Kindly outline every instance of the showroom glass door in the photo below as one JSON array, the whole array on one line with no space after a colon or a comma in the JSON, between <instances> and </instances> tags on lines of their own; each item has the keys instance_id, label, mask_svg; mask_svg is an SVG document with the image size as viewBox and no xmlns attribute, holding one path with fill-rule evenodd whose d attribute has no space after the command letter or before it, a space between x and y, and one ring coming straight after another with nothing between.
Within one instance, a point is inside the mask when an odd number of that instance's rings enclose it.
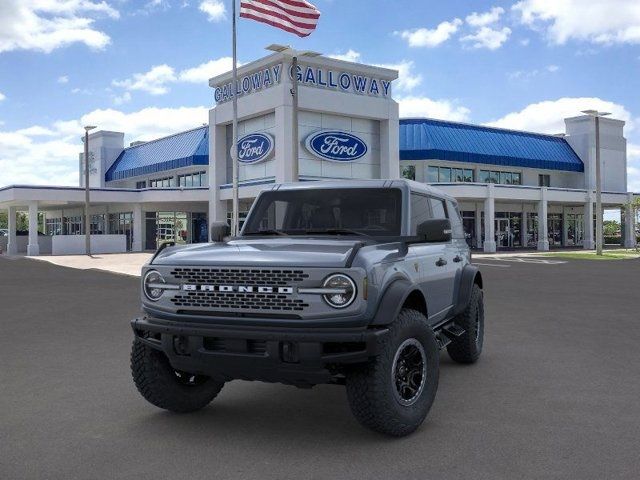
<instances>
[{"instance_id":1,"label":"showroom glass door","mask_svg":"<svg viewBox=\"0 0 640 480\"><path fill-rule=\"evenodd\" d=\"M510 226L510 220L507 218L499 218L495 220L495 228L496 244L498 248L513 248L513 243L512 236Z\"/></svg>"}]
</instances>

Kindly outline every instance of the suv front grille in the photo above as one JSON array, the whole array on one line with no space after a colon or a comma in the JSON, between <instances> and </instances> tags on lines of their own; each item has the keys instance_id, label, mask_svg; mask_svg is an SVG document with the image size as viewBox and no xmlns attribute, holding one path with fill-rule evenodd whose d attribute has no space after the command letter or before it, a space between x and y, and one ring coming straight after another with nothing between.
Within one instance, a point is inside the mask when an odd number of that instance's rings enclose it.
<instances>
[{"instance_id":1,"label":"suv front grille","mask_svg":"<svg viewBox=\"0 0 640 480\"><path fill-rule=\"evenodd\" d=\"M310 276L301 270L281 269L248 269L226 268L187 268L179 267L171 271L171 275L177 279L192 283L235 285L254 285L287 286L294 282L301 282Z\"/></svg>"},{"instance_id":2,"label":"suv front grille","mask_svg":"<svg viewBox=\"0 0 640 480\"><path fill-rule=\"evenodd\" d=\"M257 293L215 292L189 291L175 295L171 300L177 307L196 307L221 310L227 309L238 310L266 310L301 311L309 305L302 300L290 298L286 295L274 293Z\"/></svg>"}]
</instances>

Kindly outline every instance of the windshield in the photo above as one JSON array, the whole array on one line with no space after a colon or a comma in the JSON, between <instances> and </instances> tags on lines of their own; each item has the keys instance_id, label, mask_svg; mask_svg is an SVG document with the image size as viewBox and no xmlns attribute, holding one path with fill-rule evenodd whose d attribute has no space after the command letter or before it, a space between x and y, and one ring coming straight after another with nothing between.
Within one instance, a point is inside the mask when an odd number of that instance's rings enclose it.
<instances>
[{"instance_id":1,"label":"windshield","mask_svg":"<svg viewBox=\"0 0 640 480\"><path fill-rule=\"evenodd\" d=\"M314 189L265 192L258 199L244 227L243 235L302 235L321 234L344 235L385 236L399 236L401 227L401 193L400 189L380 188L351 188L349 189Z\"/></svg>"}]
</instances>

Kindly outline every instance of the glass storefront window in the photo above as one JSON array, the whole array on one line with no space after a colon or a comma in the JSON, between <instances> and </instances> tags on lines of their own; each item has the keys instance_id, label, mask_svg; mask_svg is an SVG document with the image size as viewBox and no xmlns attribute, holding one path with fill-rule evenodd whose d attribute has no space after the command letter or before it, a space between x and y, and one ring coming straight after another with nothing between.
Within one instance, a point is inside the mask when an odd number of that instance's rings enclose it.
<instances>
[{"instance_id":1,"label":"glass storefront window","mask_svg":"<svg viewBox=\"0 0 640 480\"><path fill-rule=\"evenodd\" d=\"M526 246L528 247L537 248L538 236L538 222L537 213L529 213L527 216L526 239Z\"/></svg>"},{"instance_id":2,"label":"glass storefront window","mask_svg":"<svg viewBox=\"0 0 640 480\"><path fill-rule=\"evenodd\" d=\"M427 182L430 183L437 183L439 180L439 168L437 167L429 166L427 172Z\"/></svg>"},{"instance_id":3,"label":"glass storefront window","mask_svg":"<svg viewBox=\"0 0 640 480\"><path fill-rule=\"evenodd\" d=\"M145 219L145 249L150 250L154 250L160 247L163 243L170 242L175 242L179 244L201 243L208 241L207 213L202 212L146 212Z\"/></svg>"},{"instance_id":4,"label":"glass storefront window","mask_svg":"<svg viewBox=\"0 0 640 480\"><path fill-rule=\"evenodd\" d=\"M563 239L563 218L562 214L548 214L547 218L548 240L550 246L561 246Z\"/></svg>"},{"instance_id":5,"label":"glass storefront window","mask_svg":"<svg viewBox=\"0 0 640 480\"><path fill-rule=\"evenodd\" d=\"M444 167L440 167L439 170L439 182L450 182L452 181L451 172L451 168Z\"/></svg>"},{"instance_id":6,"label":"glass storefront window","mask_svg":"<svg viewBox=\"0 0 640 480\"><path fill-rule=\"evenodd\" d=\"M510 172L500 172L499 175L500 184L511 184L512 182L512 173Z\"/></svg>"}]
</instances>

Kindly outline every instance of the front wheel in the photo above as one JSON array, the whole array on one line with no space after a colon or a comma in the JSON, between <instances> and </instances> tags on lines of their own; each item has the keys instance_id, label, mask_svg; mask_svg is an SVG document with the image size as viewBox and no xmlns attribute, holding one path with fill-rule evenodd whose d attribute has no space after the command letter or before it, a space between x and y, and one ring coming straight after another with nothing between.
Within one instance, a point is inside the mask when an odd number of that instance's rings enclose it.
<instances>
[{"instance_id":1,"label":"front wheel","mask_svg":"<svg viewBox=\"0 0 640 480\"><path fill-rule=\"evenodd\" d=\"M433 403L437 389L439 374L439 351L433 330L427 324L427 320L420 312L409 309L402 309L398 317L391 326L389 334L381 340L381 354L366 365L355 368L346 375L346 388L350 406L354 415L361 424L375 431L394 436L402 436L410 434L422 424Z\"/></svg>"},{"instance_id":2,"label":"front wheel","mask_svg":"<svg viewBox=\"0 0 640 480\"><path fill-rule=\"evenodd\" d=\"M131 357L131 369L134 382L141 395L152 404L160 408L179 413L185 413L200 410L209 404L218 394L224 385L224 382L215 381L210 377L174 370L165 354L148 346L136 339L133 343Z\"/></svg>"}]
</instances>

